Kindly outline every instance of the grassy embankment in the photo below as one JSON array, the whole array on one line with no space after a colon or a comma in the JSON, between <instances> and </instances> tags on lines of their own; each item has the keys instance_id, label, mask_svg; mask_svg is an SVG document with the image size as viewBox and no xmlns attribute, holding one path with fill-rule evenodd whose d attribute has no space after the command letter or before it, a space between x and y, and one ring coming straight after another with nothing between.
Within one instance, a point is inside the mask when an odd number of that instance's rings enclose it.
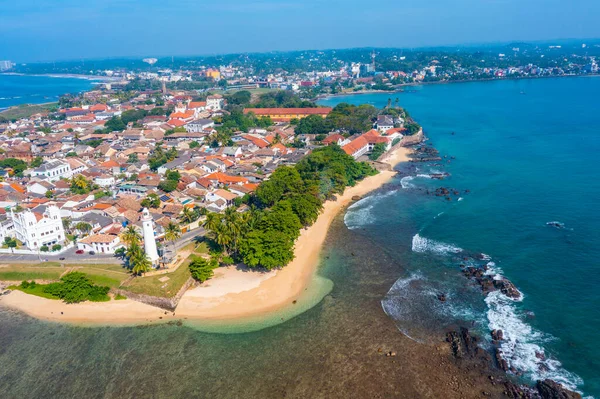
<instances>
[{"instance_id":1,"label":"grassy embankment","mask_svg":"<svg viewBox=\"0 0 600 399\"><path fill-rule=\"evenodd\" d=\"M94 284L101 286L107 286L111 288L118 288L135 293L163 297L171 297L175 295L190 277L188 266L190 260L189 256L179 267L176 271L160 275L135 277L130 280L130 273L120 264L102 264L62 265L58 262L45 262L33 264L0 264L0 281L6 281L16 287L24 280L30 281L34 280L41 281L58 281L63 274L72 271L84 272ZM196 244L192 243L179 250L180 254L190 252L190 257L209 253L205 243ZM29 294L51 299L58 299L43 292L43 288L39 285L31 289L21 290ZM164 281L165 276L169 279ZM125 299L120 297L114 299Z\"/></svg>"},{"instance_id":2,"label":"grassy embankment","mask_svg":"<svg viewBox=\"0 0 600 399\"><path fill-rule=\"evenodd\" d=\"M133 293L142 294L153 296L170 298L176 295L187 280L191 277L188 266L191 261L191 257L209 253L206 243L197 244L191 243L177 251L181 253L190 251L191 253L175 271L169 273L158 275L144 277L144 276L134 278L127 282L126 286L119 287L122 289Z\"/></svg>"}]
</instances>

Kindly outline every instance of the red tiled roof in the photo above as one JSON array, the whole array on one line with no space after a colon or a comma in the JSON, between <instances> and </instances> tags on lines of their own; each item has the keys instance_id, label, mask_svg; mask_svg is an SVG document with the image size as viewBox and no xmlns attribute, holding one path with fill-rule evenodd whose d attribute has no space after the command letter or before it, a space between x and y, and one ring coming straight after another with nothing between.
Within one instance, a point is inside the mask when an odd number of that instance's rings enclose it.
<instances>
[{"instance_id":1,"label":"red tiled roof","mask_svg":"<svg viewBox=\"0 0 600 399\"><path fill-rule=\"evenodd\" d=\"M362 135L357 138L353 140L349 143L343 146L342 148L348 155L352 155L356 153L361 149L368 145L368 142Z\"/></svg>"},{"instance_id":2,"label":"red tiled roof","mask_svg":"<svg viewBox=\"0 0 600 399\"><path fill-rule=\"evenodd\" d=\"M175 127L180 127L185 125L186 123L178 119L171 119L166 123L169 125Z\"/></svg>"},{"instance_id":3,"label":"red tiled roof","mask_svg":"<svg viewBox=\"0 0 600 399\"><path fill-rule=\"evenodd\" d=\"M251 112L259 116L282 115L328 115L333 109L329 107L319 107L317 108L245 108L244 111L245 114Z\"/></svg>"}]
</instances>

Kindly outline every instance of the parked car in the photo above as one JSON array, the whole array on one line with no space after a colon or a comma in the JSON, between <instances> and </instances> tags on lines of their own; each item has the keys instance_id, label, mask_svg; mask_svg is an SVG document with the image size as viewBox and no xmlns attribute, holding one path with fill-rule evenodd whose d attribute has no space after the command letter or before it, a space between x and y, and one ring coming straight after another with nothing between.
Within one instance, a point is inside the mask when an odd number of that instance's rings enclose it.
<instances>
[{"instance_id":1,"label":"parked car","mask_svg":"<svg viewBox=\"0 0 600 399\"><path fill-rule=\"evenodd\" d=\"M95 252L93 251L89 251L89 255L95 255Z\"/></svg>"},{"instance_id":2,"label":"parked car","mask_svg":"<svg viewBox=\"0 0 600 399\"><path fill-rule=\"evenodd\" d=\"M62 257L58 259L61 260L61 261L66 259L63 257Z\"/></svg>"},{"instance_id":3,"label":"parked car","mask_svg":"<svg viewBox=\"0 0 600 399\"><path fill-rule=\"evenodd\" d=\"M84 252L84 250L83 250L79 249L81 250L76 250L75 253L78 254L83 254Z\"/></svg>"}]
</instances>

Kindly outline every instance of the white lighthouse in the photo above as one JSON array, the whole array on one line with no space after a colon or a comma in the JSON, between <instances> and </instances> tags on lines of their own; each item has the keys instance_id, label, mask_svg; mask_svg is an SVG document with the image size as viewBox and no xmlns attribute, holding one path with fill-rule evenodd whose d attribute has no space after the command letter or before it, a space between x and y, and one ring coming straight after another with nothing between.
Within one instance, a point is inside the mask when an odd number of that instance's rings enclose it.
<instances>
[{"instance_id":1,"label":"white lighthouse","mask_svg":"<svg viewBox=\"0 0 600 399\"><path fill-rule=\"evenodd\" d=\"M153 264L157 264L159 257L157 250L156 240L155 238L152 218L147 208L144 208L142 212L142 218L141 218L143 230L144 246L145 251L148 257Z\"/></svg>"}]
</instances>

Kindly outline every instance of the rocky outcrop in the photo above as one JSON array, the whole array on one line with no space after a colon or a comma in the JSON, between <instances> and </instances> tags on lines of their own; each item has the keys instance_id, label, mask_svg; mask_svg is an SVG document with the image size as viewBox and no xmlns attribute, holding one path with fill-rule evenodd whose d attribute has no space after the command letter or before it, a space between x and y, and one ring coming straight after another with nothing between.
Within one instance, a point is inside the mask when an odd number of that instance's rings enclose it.
<instances>
[{"instance_id":1,"label":"rocky outcrop","mask_svg":"<svg viewBox=\"0 0 600 399\"><path fill-rule=\"evenodd\" d=\"M503 331L498 329L499 330L492 330L491 333L492 340L497 341L502 341L503 339Z\"/></svg>"},{"instance_id":2,"label":"rocky outcrop","mask_svg":"<svg viewBox=\"0 0 600 399\"><path fill-rule=\"evenodd\" d=\"M474 280L481 288L484 293L486 294L493 291L499 290L508 297L514 299L519 299L521 295L520 291L516 288L514 284L504 277L498 279L486 273L488 269L487 266L477 267L470 266L463 269L463 274L470 279Z\"/></svg>"},{"instance_id":3,"label":"rocky outcrop","mask_svg":"<svg viewBox=\"0 0 600 399\"><path fill-rule=\"evenodd\" d=\"M462 358L468 356L473 356L479 353L479 349L477 345L477 338L471 335L468 329L464 327L461 327L459 332L455 331L451 331L446 334L446 341L450 343L451 348L453 355L457 358Z\"/></svg>"},{"instance_id":4,"label":"rocky outcrop","mask_svg":"<svg viewBox=\"0 0 600 399\"><path fill-rule=\"evenodd\" d=\"M565 388L560 384L550 379L545 379L547 380L537 382L536 387L542 399L580 399L582 398L580 394L575 392L570 391Z\"/></svg>"}]
</instances>

